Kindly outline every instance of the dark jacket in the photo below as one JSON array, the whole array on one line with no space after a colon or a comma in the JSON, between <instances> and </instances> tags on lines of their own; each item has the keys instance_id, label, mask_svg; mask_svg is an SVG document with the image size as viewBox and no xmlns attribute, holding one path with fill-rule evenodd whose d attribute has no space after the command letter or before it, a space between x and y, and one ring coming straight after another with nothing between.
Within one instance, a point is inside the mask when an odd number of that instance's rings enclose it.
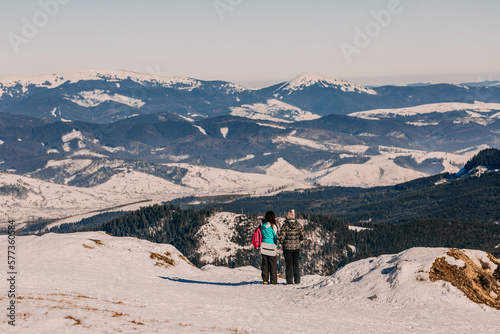
<instances>
[{"instance_id":1,"label":"dark jacket","mask_svg":"<svg viewBox=\"0 0 500 334\"><path fill-rule=\"evenodd\" d=\"M279 240L283 245L284 250L295 250L300 249L301 242L305 239L305 235L303 227L296 220L290 219L291 220L286 220L280 232L279 236Z\"/></svg>"}]
</instances>

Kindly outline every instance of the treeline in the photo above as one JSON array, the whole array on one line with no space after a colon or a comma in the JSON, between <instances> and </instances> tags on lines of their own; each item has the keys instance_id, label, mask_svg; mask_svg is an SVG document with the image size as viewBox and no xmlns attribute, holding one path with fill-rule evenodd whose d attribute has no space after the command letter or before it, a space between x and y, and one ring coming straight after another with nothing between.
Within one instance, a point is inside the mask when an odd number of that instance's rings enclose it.
<instances>
[{"instance_id":1,"label":"treeline","mask_svg":"<svg viewBox=\"0 0 500 334\"><path fill-rule=\"evenodd\" d=\"M493 148L489 148L491 149L486 149L479 152L476 156L466 163L464 167L465 171L469 171L476 167L480 166L484 166L491 169L500 169L500 150Z\"/></svg>"},{"instance_id":2,"label":"treeline","mask_svg":"<svg viewBox=\"0 0 500 334\"><path fill-rule=\"evenodd\" d=\"M443 174L415 180L395 186L362 190L358 188L350 189L329 187L284 193L274 196L254 197L236 200L230 203L210 204L219 210L245 213L265 212L267 210L283 213L294 207L297 211L331 215L352 224L356 224L369 221L380 224L397 224L422 219L443 219L473 222L493 222L500 221L500 172L489 172L479 177L471 176L455 179L448 174ZM208 208L208 205L198 207Z\"/></svg>"},{"instance_id":3,"label":"treeline","mask_svg":"<svg viewBox=\"0 0 500 334\"><path fill-rule=\"evenodd\" d=\"M496 256L500 256L500 246L497 248L500 243L500 223L482 223L466 222L437 219L426 219L397 225L385 226L372 226L373 230L365 230L355 233L353 243L356 247L357 251L349 261L385 254L394 254L413 247L437 247L456 248L477 249L486 251Z\"/></svg>"},{"instance_id":4,"label":"treeline","mask_svg":"<svg viewBox=\"0 0 500 334\"><path fill-rule=\"evenodd\" d=\"M102 226L105 223L115 218L122 216L127 213L123 211L116 211L114 212L109 212L103 213L87 218L75 223L66 223L49 229L43 232L56 233L70 233L85 230L90 230L94 228Z\"/></svg>"}]
</instances>

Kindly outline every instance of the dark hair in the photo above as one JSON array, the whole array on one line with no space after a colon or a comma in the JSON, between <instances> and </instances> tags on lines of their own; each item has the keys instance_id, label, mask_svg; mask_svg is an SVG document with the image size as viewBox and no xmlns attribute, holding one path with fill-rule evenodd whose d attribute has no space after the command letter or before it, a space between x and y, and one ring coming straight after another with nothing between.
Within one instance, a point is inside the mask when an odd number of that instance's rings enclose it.
<instances>
[{"instance_id":1,"label":"dark hair","mask_svg":"<svg viewBox=\"0 0 500 334\"><path fill-rule=\"evenodd\" d=\"M264 224L265 222L269 222L272 225L277 226L275 213L272 211L267 211L265 215L263 220Z\"/></svg>"}]
</instances>

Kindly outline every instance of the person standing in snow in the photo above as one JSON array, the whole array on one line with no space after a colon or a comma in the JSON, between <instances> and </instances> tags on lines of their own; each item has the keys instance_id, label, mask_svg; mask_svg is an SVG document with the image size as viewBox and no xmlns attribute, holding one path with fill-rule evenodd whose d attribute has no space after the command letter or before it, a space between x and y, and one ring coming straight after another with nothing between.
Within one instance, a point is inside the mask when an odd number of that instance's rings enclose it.
<instances>
[{"instance_id":1,"label":"person standing in snow","mask_svg":"<svg viewBox=\"0 0 500 334\"><path fill-rule=\"evenodd\" d=\"M301 243L305 238L305 233L303 227L295 219L295 212L293 208L287 213L285 222L280 232L279 240L283 245L283 251L285 259L286 273L286 278L287 284L300 284L300 273L299 260Z\"/></svg>"},{"instance_id":2,"label":"person standing in snow","mask_svg":"<svg viewBox=\"0 0 500 334\"><path fill-rule=\"evenodd\" d=\"M273 284L277 284L277 250L278 236L277 238L278 229L275 215L273 211L267 211L261 223L260 227L262 235L261 256L262 254L262 274L263 284Z\"/></svg>"}]
</instances>

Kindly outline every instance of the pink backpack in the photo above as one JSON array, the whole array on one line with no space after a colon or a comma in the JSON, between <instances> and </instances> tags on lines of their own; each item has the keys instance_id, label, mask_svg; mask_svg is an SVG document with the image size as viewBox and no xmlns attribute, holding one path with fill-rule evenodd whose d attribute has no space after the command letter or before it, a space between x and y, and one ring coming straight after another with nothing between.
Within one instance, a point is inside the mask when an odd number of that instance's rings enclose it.
<instances>
[{"instance_id":1,"label":"pink backpack","mask_svg":"<svg viewBox=\"0 0 500 334\"><path fill-rule=\"evenodd\" d=\"M260 227L260 226L255 229L255 230L252 237L252 243L254 247L254 248L258 248L261 246L262 242L262 233Z\"/></svg>"}]
</instances>

